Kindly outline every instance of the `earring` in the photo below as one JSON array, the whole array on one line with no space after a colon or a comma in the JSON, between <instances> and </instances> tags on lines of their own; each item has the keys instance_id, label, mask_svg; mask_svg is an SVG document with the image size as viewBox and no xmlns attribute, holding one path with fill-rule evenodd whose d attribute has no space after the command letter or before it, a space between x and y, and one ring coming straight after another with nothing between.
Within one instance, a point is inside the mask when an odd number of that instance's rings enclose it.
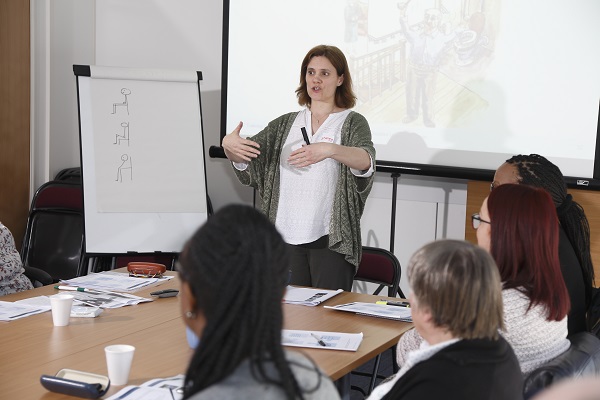
<instances>
[{"instance_id":1,"label":"earring","mask_svg":"<svg viewBox=\"0 0 600 400\"><path fill-rule=\"evenodd\" d=\"M185 317L188 319L195 319L196 317L196 313L191 311L187 311L185 314Z\"/></svg>"}]
</instances>

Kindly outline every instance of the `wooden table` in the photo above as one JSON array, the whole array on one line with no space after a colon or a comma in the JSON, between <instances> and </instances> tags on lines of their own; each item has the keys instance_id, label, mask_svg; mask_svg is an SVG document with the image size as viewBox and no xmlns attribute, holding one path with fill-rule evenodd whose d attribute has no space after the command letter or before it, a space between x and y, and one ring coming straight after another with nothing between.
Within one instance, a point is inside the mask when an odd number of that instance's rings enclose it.
<instances>
[{"instance_id":1,"label":"wooden table","mask_svg":"<svg viewBox=\"0 0 600 400\"><path fill-rule=\"evenodd\" d=\"M71 318L68 327L53 327L51 311L10 322L0 322L0 335L2 342L0 349L0 393L2 398L41 399L74 399L69 396L64 396L46 391L38 381L43 374L54 375L61 369L66 368L107 375L104 347L110 344L129 344L135 346L136 350L128 384L138 385L153 378L162 378L185 373L192 350L188 348L183 320L180 314L178 297L158 299L153 302L113 309L106 309L98 318ZM336 331L352 333L363 332L364 338L357 352L338 351L294 348L307 354L335 381L396 343L400 337L413 324L364 316L317 307L311 307L285 304L284 309L284 328L309 330ZM345 292L327 301L325 305L333 305L356 301L373 302L383 297ZM30 297L54 294L58 291L50 285L21 293L0 297L4 301L13 301ZM178 288L180 282L175 278L161 284L160 288ZM139 296L148 297L150 292L156 290L156 286L134 293ZM111 387L108 395L116 393L122 386Z\"/></svg>"}]
</instances>

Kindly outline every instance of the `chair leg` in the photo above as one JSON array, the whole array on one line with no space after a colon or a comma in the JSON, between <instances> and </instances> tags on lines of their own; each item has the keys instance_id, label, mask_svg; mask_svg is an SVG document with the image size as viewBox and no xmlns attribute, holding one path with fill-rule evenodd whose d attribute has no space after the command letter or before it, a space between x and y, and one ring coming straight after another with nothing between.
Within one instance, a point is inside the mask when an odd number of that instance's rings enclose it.
<instances>
[{"instance_id":1,"label":"chair leg","mask_svg":"<svg viewBox=\"0 0 600 400\"><path fill-rule=\"evenodd\" d=\"M397 363L397 346L395 345L393 346L392 347L392 356L393 360L392 361L392 365L394 374L395 374L399 371L399 367Z\"/></svg>"},{"instance_id":2,"label":"chair leg","mask_svg":"<svg viewBox=\"0 0 600 400\"><path fill-rule=\"evenodd\" d=\"M376 383L377 377L377 373L379 366L381 358L381 353L377 355L373 369L373 373L371 378L367 395L370 395L374 388Z\"/></svg>"},{"instance_id":3,"label":"chair leg","mask_svg":"<svg viewBox=\"0 0 600 400\"><path fill-rule=\"evenodd\" d=\"M398 287L398 293L400 297L405 299L407 298L402 291L400 287Z\"/></svg>"}]
</instances>

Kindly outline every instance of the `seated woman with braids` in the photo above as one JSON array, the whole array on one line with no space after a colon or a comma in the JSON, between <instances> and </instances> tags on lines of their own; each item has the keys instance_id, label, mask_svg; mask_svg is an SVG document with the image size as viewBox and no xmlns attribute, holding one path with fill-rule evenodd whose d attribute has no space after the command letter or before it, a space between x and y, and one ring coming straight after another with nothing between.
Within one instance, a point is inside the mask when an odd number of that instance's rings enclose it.
<instances>
[{"instance_id":1,"label":"seated woman with braids","mask_svg":"<svg viewBox=\"0 0 600 400\"><path fill-rule=\"evenodd\" d=\"M211 217L187 242L179 259L178 268L181 280L181 310L186 325L200 340L188 367L185 380L184 399L200 400L205 399L339 399L339 394L330 379L322 374L312 361L300 353L284 350L281 344L282 316L282 299L288 279L289 269L288 247L275 228L263 214L249 206L233 205L224 208Z\"/></svg>"},{"instance_id":2,"label":"seated woman with braids","mask_svg":"<svg viewBox=\"0 0 600 400\"><path fill-rule=\"evenodd\" d=\"M524 184L545 189L551 196L556 208L560 224L559 233L559 255L562 274L569 293L571 306L568 323L569 335L586 330L586 312L590 306L594 281L594 271L590 251L590 231L589 224L583 209L567 192L567 187L560 169L555 165L542 156L535 154L529 155L515 155L500 166L495 173L492 185L492 189L506 183Z\"/></svg>"}]
</instances>

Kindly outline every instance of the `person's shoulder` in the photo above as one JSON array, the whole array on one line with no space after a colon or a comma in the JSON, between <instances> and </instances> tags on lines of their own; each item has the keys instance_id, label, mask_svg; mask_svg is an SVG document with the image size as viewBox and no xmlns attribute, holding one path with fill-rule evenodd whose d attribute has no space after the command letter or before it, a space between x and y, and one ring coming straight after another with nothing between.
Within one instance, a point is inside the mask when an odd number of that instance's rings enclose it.
<instances>
[{"instance_id":1,"label":"person's shoulder","mask_svg":"<svg viewBox=\"0 0 600 400\"><path fill-rule=\"evenodd\" d=\"M0 248L4 251L12 251L13 249L16 251L16 249L14 249L14 241L11 231L5 226L0 222Z\"/></svg>"},{"instance_id":2,"label":"person's shoulder","mask_svg":"<svg viewBox=\"0 0 600 400\"><path fill-rule=\"evenodd\" d=\"M448 399L482 398L486 394L497 392L493 398L502 399L520 399L521 374L518 362L510 347L502 338L496 341L488 340L462 340L441 350L429 359L417 364L407 372L405 377L400 378L399 384L404 385L409 388L407 398L434 398L442 395ZM502 388L509 384L512 388Z\"/></svg>"},{"instance_id":3,"label":"person's shoulder","mask_svg":"<svg viewBox=\"0 0 600 400\"><path fill-rule=\"evenodd\" d=\"M505 309L506 308L511 306L515 307L516 306L521 306L525 303L528 307L530 301L529 297L518 288L507 288L502 290L502 296Z\"/></svg>"},{"instance_id":4,"label":"person's shoulder","mask_svg":"<svg viewBox=\"0 0 600 400\"><path fill-rule=\"evenodd\" d=\"M323 373L311 359L299 352L286 350L285 353L291 368L300 388L304 390L303 395L305 399L316 400L327 400L332 399L334 400L339 398L339 394L330 378Z\"/></svg>"},{"instance_id":5,"label":"person's shoulder","mask_svg":"<svg viewBox=\"0 0 600 400\"><path fill-rule=\"evenodd\" d=\"M352 110L349 110L348 117L346 117L350 120L363 122L367 123L368 122L365 116L356 111Z\"/></svg>"},{"instance_id":6,"label":"person's shoulder","mask_svg":"<svg viewBox=\"0 0 600 400\"><path fill-rule=\"evenodd\" d=\"M296 117L301 111L293 111L284 114L272 120L269 124L269 125L273 124L277 124L278 125L283 123L287 123L290 119L295 119Z\"/></svg>"},{"instance_id":7,"label":"person's shoulder","mask_svg":"<svg viewBox=\"0 0 600 400\"><path fill-rule=\"evenodd\" d=\"M323 375L322 371L318 367L309 357L297 351L285 350L285 356L291 368L295 375L306 375L304 374L316 376L319 375Z\"/></svg>"}]
</instances>

